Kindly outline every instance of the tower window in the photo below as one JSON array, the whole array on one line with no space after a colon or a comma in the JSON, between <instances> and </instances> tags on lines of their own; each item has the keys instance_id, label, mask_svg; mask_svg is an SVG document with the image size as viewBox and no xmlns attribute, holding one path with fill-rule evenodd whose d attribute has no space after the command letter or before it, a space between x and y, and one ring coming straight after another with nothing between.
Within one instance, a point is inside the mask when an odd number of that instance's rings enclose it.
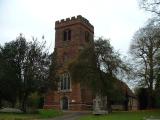
<instances>
[{"instance_id":1,"label":"tower window","mask_svg":"<svg viewBox=\"0 0 160 120\"><path fill-rule=\"evenodd\" d=\"M88 42L89 42L90 38L89 32L87 30L85 33L85 41Z\"/></svg>"},{"instance_id":2,"label":"tower window","mask_svg":"<svg viewBox=\"0 0 160 120\"><path fill-rule=\"evenodd\" d=\"M70 90L71 88L71 81L69 73L66 73L60 76L60 90Z\"/></svg>"},{"instance_id":3,"label":"tower window","mask_svg":"<svg viewBox=\"0 0 160 120\"><path fill-rule=\"evenodd\" d=\"M64 41L71 40L71 30L65 30L63 33L63 39Z\"/></svg>"}]
</instances>

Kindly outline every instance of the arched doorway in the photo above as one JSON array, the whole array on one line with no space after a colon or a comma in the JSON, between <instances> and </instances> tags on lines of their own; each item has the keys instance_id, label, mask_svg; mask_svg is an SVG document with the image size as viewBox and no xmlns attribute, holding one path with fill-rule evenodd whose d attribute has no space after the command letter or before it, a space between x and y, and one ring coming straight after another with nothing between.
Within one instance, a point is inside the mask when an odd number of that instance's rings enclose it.
<instances>
[{"instance_id":1,"label":"arched doorway","mask_svg":"<svg viewBox=\"0 0 160 120\"><path fill-rule=\"evenodd\" d=\"M61 100L61 106L62 110L68 110L68 107L69 101L67 97L63 97Z\"/></svg>"}]
</instances>

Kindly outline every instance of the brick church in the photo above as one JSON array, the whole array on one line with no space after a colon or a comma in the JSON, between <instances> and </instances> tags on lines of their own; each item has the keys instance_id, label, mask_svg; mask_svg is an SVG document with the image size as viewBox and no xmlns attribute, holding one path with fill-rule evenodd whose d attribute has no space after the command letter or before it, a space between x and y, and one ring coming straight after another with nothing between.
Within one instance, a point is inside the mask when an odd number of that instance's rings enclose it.
<instances>
[{"instance_id":1,"label":"brick church","mask_svg":"<svg viewBox=\"0 0 160 120\"><path fill-rule=\"evenodd\" d=\"M58 66L57 72L59 77L59 82L58 89L55 91L49 91L46 96L44 100L44 108L53 108L61 110L71 110L75 111L86 110L91 110L93 105L93 96L88 88L80 85L80 83L78 83L72 82L75 80L72 80L70 74L68 70L68 63L70 60L74 60L78 55L81 50L82 50L84 46L90 44L90 45L94 45L94 39L93 41L94 35L94 29L93 25L91 25L89 21L80 15L76 16L78 17L73 17L60 20L55 22L55 48L57 55L56 57ZM129 99L128 105L132 110L135 105L135 101L134 103L135 98L134 94L132 92L129 88L125 83L119 81L121 87L122 85L122 89L124 92L124 94L128 93ZM125 106L121 105L122 109L125 108L123 107ZM116 105L112 106L116 108ZM118 104L118 109L120 108Z\"/></svg>"},{"instance_id":2,"label":"brick church","mask_svg":"<svg viewBox=\"0 0 160 120\"><path fill-rule=\"evenodd\" d=\"M45 99L44 109L45 108L53 108L65 110L88 110L92 108L92 104L93 98L91 92L86 88L82 86L78 83L74 83L72 79L71 78L70 74L67 69L67 65L68 61L75 59L80 51L87 44L91 44L93 43L94 29L93 25L91 25L89 21L80 15L76 17L68 18L60 20L55 22L55 49L57 53L58 70L57 70L60 77L60 81L59 83L58 90L56 91L49 92Z\"/></svg>"}]
</instances>

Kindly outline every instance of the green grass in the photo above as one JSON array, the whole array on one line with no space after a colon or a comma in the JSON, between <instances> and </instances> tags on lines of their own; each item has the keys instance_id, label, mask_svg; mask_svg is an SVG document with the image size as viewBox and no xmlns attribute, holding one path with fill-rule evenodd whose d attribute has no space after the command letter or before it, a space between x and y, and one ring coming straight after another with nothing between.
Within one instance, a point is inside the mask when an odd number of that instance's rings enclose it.
<instances>
[{"instance_id":1,"label":"green grass","mask_svg":"<svg viewBox=\"0 0 160 120\"><path fill-rule=\"evenodd\" d=\"M94 115L90 115L82 117L80 120L144 120L144 118L148 118L152 116L152 117L159 118L160 120L160 110L152 110L148 111L144 111L128 112L114 112L110 114L106 115L96 115L98 116Z\"/></svg>"},{"instance_id":2,"label":"green grass","mask_svg":"<svg viewBox=\"0 0 160 120\"><path fill-rule=\"evenodd\" d=\"M14 113L0 113L0 120L31 120L39 117L38 114L20 114L16 113L18 114Z\"/></svg>"},{"instance_id":3,"label":"green grass","mask_svg":"<svg viewBox=\"0 0 160 120\"><path fill-rule=\"evenodd\" d=\"M43 118L54 118L54 117L62 115L62 112L51 109L42 109L38 110L38 113L34 114L29 114L15 113L0 113L0 120L31 120Z\"/></svg>"},{"instance_id":4,"label":"green grass","mask_svg":"<svg viewBox=\"0 0 160 120\"><path fill-rule=\"evenodd\" d=\"M62 115L63 113L60 111L59 111L52 109L44 110L46 109L43 109L39 110L39 116L42 118L51 118Z\"/></svg>"},{"instance_id":5,"label":"green grass","mask_svg":"<svg viewBox=\"0 0 160 120\"><path fill-rule=\"evenodd\" d=\"M160 110L151 110L149 111L144 111L128 112L114 112L110 114L106 115L100 115L98 116L90 115L82 117L80 120L144 120L144 118L149 118L147 117L153 116L157 118L160 118ZM24 114L8 113L0 113L0 120L32 120L42 118L53 118L57 116L59 116L63 114L62 112L51 109L42 109L40 110L39 110L37 114Z\"/></svg>"}]
</instances>

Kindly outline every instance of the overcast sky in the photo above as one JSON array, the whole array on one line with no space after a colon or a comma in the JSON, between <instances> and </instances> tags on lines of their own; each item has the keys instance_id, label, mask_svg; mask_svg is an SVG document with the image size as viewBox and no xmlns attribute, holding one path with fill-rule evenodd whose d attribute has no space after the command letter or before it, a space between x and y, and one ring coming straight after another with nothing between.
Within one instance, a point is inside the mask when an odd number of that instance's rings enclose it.
<instances>
[{"instance_id":1,"label":"overcast sky","mask_svg":"<svg viewBox=\"0 0 160 120\"><path fill-rule=\"evenodd\" d=\"M78 15L81 15L89 20L92 25L94 25L95 31L95 36L102 36L105 38L111 38L111 43L115 49L120 51L122 54L126 54L129 47L130 42L135 32L141 27L142 27L149 17L149 14L139 9L138 5L137 0L0 0L0 44L2 45L6 42L13 40L20 34L18 33L23 33L28 40L31 40L31 36L37 37L39 41L42 41L40 36L44 35L47 42L47 46L49 47L50 51L54 51L55 29L54 31L55 24L54 26L55 21L61 19Z\"/></svg>"}]
</instances>

